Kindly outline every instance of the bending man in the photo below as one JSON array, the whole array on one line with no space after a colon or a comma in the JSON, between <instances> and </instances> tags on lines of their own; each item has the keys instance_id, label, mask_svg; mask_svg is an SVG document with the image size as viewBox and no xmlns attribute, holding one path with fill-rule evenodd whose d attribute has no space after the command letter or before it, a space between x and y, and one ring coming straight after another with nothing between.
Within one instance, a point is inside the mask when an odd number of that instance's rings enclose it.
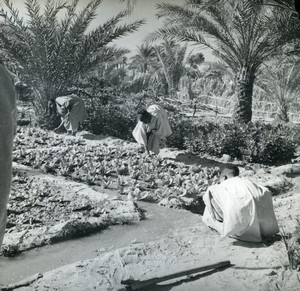
<instances>
[{"instance_id":1,"label":"bending man","mask_svg":"<svg viewBox=\"0 0 300 291\"><path fill-rule=\"evenodd\" d=\"M204 202L206 206L203 217L203 222L210 227L218 231L223 237L228 236L236 238L243 241L260 242L264 238L276 234L279 230L276 218L274 213L271 193L265 187L257 185L248 179L239 177L239 169L234 166L227 166L222 170L220 178L221 184L210 186L207 190L203 197Z\"/></svg>"},{"instance_id":2,"label":"bending man","mask_svg":"<svg viewBox=\"0 0 300 291\"><path fill-rule=\"evenodd\" d=\"M87 116L87 112L84 103L82 99L74 95L64 96L58 97L54 100L50 100L50 104L49 106L50 111L55 111L61 116L61 124L53 131L58 131L64 124L64 126L68 133L75 134L78 130L79 124L85 120ZM52 107L56 107L56 110L54 108Z\"/></svg>"},{"instance_id":3,"label":"bending man","mask_svg":"<svg viewBox=\"0 0 300 291\"><path fill-rule=\"evenodd\" d=\"M7 210L7 205L9 197L11 184L12 174L12 149L16 126L16 96L14 84L12 78L1 63L0 64L0 135L0 203L0 247L1 247L5 231L6 224Z\"/></svg>"},{"instance_id":4,"label":"bending man","mask_svg":"<svg viewBox=\"0 0 300 291\"><path fill-rule=\"evenodd\" d=\"M133 132L133 136L138 143L144 146L146 153L152 152L158 155L160 148L160 141L173 133L171 129L166 111L162 107L158 105L150 105L147 110L142 110L138 112L138 122Z\"/></svg>"}]
</instances>

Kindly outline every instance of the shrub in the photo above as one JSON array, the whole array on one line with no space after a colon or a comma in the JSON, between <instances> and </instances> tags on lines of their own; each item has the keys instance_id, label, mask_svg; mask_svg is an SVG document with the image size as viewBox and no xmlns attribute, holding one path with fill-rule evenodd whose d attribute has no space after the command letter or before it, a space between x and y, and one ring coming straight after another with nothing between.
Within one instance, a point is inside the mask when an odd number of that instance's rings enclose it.
<instances>
[{"instance_id":1,"label":"shrub","mask_svg":"<svg viewBox=\"0 0 300 291\"><path fill-rule=\"evenodd\" d=\"M85 129L95 134L108 134L119 138L133 140L132 132L137 122L137 113L139 109L146 108L153 104L157 104L168 110L168 117L178 114L178 109L172 104L161 98L157 98L143 93L131 94L126 94L117 89L114 85L110 87L105 87L98 91L96 96L89 95L88 99L85 95L85 103L88 113L88 117L83 126ZM182 136L181 142L172 144L172 146L183 145L184 141ZM172 129L177 131L177 124L174 124Z\"/></svg>"},{"instance_id":2,"label":"shrub","mask_svg":"<svg viewBox=\"0 0 300 291\"><path fill-rule=\"evenodd\" d=\"M173 134L167 138L167 146L171 147L175 147L181 149L185 148L185 138L190 135L192 135L192 131L194 126L192 120L187 118L181 119L175 118L178 116L173 114L169 114L169 118L170 124Z\"/></svg>"},{"instance_id":3,"label":"shrub","mask_svg":"<svg viewBox=\"0 0 300 291\"><path fill-rule=\"evenodd\" d=\"M242 150L242 156L244 160L252 162L268 164L274 164L291 161L291 159L295 157L296 147L295 137L291 135L291 130L289 126L281 124L273 125L261 123L255 123L248 126L245 146Z\"/></svg>"},{"instance_id":4,"label":"shrub","mask_svg":"<svg viewBox=\"0 0 300 291\"><path fill-rule=\"evenodd\" d=\"M290 126L281 124L275 125L260 123L239 124L227 123L218 123L209 122L199 123L199 121L194 121L190 127L183 132L184 136L184 143L183 147L196 154L207 154L219 157L226 153L234 158L249 162L268 164L275 164L289 161L295 156L296 148L296 136L291 134L291 130Z\"/></svg>"},{"instance_id":5,"label":"shrub","mask_svg":"<svg viewBox=\"0 0 300 291\"><path fill-rule=\"evenodd\" d=\"M83 128L97 135L102 134L106 134L120 138L132 140L132 131L136 123L136 112L127 104L120 104L111 102L107 104L103 104L101 98L94 98L86 101L86 106L88 113L88 117L83 126Z\"/></svg>"}]
</instances>

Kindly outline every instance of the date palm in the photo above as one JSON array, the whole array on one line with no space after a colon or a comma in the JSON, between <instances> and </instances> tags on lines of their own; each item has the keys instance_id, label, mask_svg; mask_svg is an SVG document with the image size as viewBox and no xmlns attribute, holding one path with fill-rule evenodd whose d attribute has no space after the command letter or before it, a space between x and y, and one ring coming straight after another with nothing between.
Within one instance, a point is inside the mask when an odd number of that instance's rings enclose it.
<instances>
[{"instance_id":1,"label":"date palm","mask_svg":"<svg viewBox=\"0 0 300 291\"><path fill-rule=\"evenodd\" d=\"M277 109L275 119L275 121L282 122L289 122L288 112L292 103L297 99L300 93L300 64L299 59L289 58L270 64L263 69L261 76L258 83L258 88L262 89L266 96L268 100L273 101L275 100Z\"/></svg>"},{"instance_id":2,"label":"date palm","mask_svg":"<svg viewBox=\"0 0 300 291\"><path fill-rule=\"evenodd\" d=\"M120 2L126 3L128 10L131 11L133 10L135 5L136 5L137 0L120 0Z\"/></svg>"},{"instance_id":3,"label":"date palm","mask_svg":"<svg viewBox=\"0 0 300 291\"><path fill-rule=\"evenodd\" d=\"M217 0L213 1L191 0L187 0L183 7L166 3L158 5L158 17L165 18L165 26L149 36L149 39L154 40L159 38L168 39L176 39L182 41L188 41L211 49L217 57L224 61L231 69L235 73L236 93L237 101L234 116L238 122L247 122L251 121L252 115L252 104L253 86L260 66L266 61L279 52L280 47L284 45L288 41L296 37L299 32L299 22L288 10L284 10L275 6L269 6L263 5L263 0Z\"/></svg>"},{"instance_id":4,"label":"date palm","mask_svg":"<svg viewBox=\"0 0 300 291\"><path fill-rule=\"evenodd\" d=\"M131 69L135 69L139 72L143 73L147 73L148 71L156 60L154 48L150 45L146 43L144 43L137 47L137 49L136 54L131 58L131 62L129 68Z\"/></svg>"},{"instance_id":5,"label":"date palm","mask_svg":"<svg viewBox=\"0 0 300 291\"><path fill-rule=\"evenodd\" d=\"M55 0L47 0L42 8L38 0L25 0L25 5L27 12L28 20L23 19L10 0L4 0L4 7L1 11L0 34L0 50L10 59L19 63L19 73L25 81L34 88L36 110L40 117L45 116L48 100L64 93L82 77L98 65L112 59L116 53L120 53L121 49L109 45L116 39L135 31L143 24L143 20L136 21L129 24L119 24L130 13L125 10L93 29L88 28L96 16L96 11L103 0L90 0L82 10L77 12L79 0L64 2L59 2Z\"/></svg>"},{"instance_id":6,"label":"date palm","mask_svg":"<svg viewBox=\"0 0 300 291\"><path fill-rule=\"evenodd\" d=\"M161 45L155 47L155 51L161 68L162 73L166 82L167 88L167 94L174 96L178 90L179 82L181 78L184 74L186 70L185 65L187 53L187 46L181 46L172 41L165 40Z\"/></svg>"},{"instance_id":7,"label":"date palm","mask_svg":"<svg viewBox=\"0 0 300 291\"><path fill-rule=\"evenodd\" d=\"M146 43L145 43L138 47L137 54L132 57L129 68L134 70L133 74L135 86L143 90L147 90L147 87L152 87L151 90L164 95L174 95L178 89L179 82L186 70L185 68L187 52L187 47L179 45L169 41L165 41L161 44L156 46L152 46ZM194 63L197 61L195 56ZM142 85L144 86L136 86L138 84Z\"/></svg>"}]
</instances>

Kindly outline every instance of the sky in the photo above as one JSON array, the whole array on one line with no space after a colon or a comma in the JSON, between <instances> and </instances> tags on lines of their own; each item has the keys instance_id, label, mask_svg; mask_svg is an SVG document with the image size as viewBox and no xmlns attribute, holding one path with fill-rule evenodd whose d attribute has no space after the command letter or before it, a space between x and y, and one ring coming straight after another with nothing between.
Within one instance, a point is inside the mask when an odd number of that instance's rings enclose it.
<instances>
[{"instance_id":1,"label":"sky","mask_svg":"<svg viewBox=\"0 0 300 291\"><path fill-rule=\"evenodd\" d=\"M132 55L138 46L141 45L147 35L163 25L162 20L159 20L156 16L156 5L159 3L170 3L182 6L185 0L136 0L133 12L127 17L126 22L130 22L141 19L144 19L146 23L140 27L138 31L120 39L115 42L117 45L132 50ZM126 8L126 3L122 3L118 0L103 0L98 9L96 19L92 22L91 27L92 28L104 22ZM194 45L190 45L188 51L196 52L201 51L204 55L206 61L213 61L216 59L211 54L209 49L205 50L200 50ZM24 5L25 0L11 0L14 7L18 8L22 16L26 17L26 11ZM79 8L86 6L89 0L79 0ZM46 0L40 0L41 6ZM64 0L70 4L73 0Z\"/></svg>"}]
</instances>

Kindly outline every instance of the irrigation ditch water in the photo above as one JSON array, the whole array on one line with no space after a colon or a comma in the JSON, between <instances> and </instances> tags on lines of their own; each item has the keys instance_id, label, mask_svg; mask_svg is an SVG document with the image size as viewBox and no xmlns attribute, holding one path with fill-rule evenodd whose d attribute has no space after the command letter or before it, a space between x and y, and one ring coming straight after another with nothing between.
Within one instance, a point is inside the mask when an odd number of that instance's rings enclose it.
<instances>
[{"instance_id":1,"label":"irrigation ditch water","mask_svg":"<svg viewBox=\"0 0 300 291\"><path fill-rule=\"evenodd\" d=\"M22 253L15 257L0 257L0 283L5 285L18 282L37 273L42 273L69 264L82 260L91 259L105 253L137 243L145 243L157 240L178 233L182 229L199 224L201 220L201 217L186 210L180 210L167 208L154 204L143 202L137 202L138 206L145 211L146 219L139 222L128 225L123 225L113 226L101 232L89 236L63 242L34 249Z\"/></svg>"}]
</instances>

